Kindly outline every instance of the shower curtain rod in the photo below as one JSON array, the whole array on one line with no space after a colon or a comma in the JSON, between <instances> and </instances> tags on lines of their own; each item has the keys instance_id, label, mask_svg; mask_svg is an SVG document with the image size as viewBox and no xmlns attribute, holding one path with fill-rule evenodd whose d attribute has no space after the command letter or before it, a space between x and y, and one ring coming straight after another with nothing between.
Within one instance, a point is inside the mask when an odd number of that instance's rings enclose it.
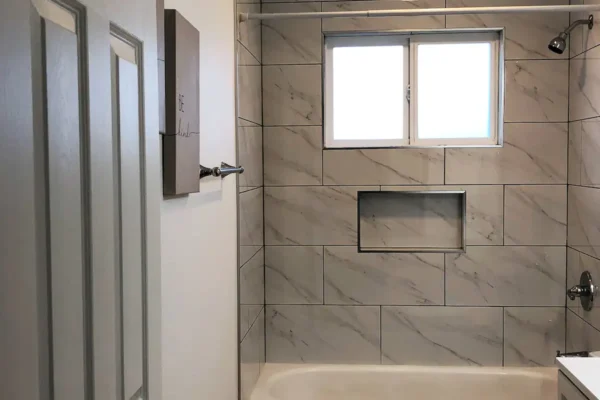
<instances>
[{"instance_id":1,"label":"shower curtain rod","mask_svg":"<svg viewBox=\"0 0 600 400\"><path fill-rule=\"evenodd\" d=\"M285 13L240 13L239 18L241 22L249 20L274 20L297 19L309 19L313 18L320 19L351 17L349 18L365 17L369 18L376 17L415 16L448 15L479 14L504 14L523 13L546 12L583 12L600 11L600 4L591 4L589 5L561 5L539 6L513 6L491 7L439 8L406 9L386 10L347 11L331 12L307 12Z\"/></svg>"}]
</instances>

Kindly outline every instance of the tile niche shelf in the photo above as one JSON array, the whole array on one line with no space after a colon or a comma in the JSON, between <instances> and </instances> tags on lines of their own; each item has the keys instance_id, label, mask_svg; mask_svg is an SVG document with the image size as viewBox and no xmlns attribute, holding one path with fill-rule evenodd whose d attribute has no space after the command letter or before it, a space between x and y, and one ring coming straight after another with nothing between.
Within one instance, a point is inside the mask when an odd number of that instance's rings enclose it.
<instances>
[{"instance_id":1,"label":"tile niche shelf","mask_svg":"<svg viewBox=\"0 0 600 400\"><path fill-rule=\"evenodd\" d=\"M466 191L445 191L364 191L358 193L358 252L436 252L459 253L465 251L466 222Z\"/></svg>"}]
</instances>

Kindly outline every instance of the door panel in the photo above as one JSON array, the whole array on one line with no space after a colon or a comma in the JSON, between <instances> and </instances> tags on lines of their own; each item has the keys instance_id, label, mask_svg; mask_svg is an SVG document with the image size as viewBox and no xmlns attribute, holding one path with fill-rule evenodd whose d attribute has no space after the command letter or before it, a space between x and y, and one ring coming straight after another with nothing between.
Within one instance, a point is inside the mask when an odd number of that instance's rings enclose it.
<instances>
[{"instance_id":1,"label":"door panel","mask_svg":"<svg viewBox=\"0 0 600 400\"><path fill-rule=\"evenodd\" d=\"M155 3L150 0L31 0L6 0L0 18L2 61L0 68L0 96L2 132L0 183L13 197L1 200L0 303L0 364L2 371L11 371L0 378L0 397L14 400L161 399L160 316L159 204L161 191L158 122ZM116 54L111 52L114 45L125 44Z\"/></svg>"},{"instance_id":2,"label":"door panel","mask_svg":"<svg viewBox=\"0 0 600 400\"><path fill-rule=\"evenodd\" d=\"M119 149L118 180L120 234L121 244L120 249L121 259L120 268L122 324L124 399L132 399L143 385L143 306L142 302L143 290L142 286L143 272L143 241L141 181L141 159L140 148L138 66L114 53L114 64L113 83L117 108L118 128L115 141ZM119 53L127 52L126 48Z\"/></svg>"},{"instance_id":3,"label":"door panel","mask_svg":"<svg viewBox=\"0 0 600 400\"><path fill-rule=\"evenodd\" d=\"M85 362L84 279L85 263L83 233L83 214L81 134L77 34L48 20L43 21L46 100L47 175L50 277L51 299L52 361L54 393L57 399L85 399Z\"/></svg>"}]
</instances>

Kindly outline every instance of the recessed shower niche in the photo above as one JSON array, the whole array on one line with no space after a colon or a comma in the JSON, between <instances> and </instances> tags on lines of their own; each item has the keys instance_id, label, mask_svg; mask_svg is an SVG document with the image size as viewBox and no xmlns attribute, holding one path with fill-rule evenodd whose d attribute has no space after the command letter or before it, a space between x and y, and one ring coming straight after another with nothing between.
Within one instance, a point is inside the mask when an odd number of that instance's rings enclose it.
<instances>
[{"instance_id":1,"label":"recessed shower niche","mask_svg":"<svg viewBox=\"0 0 600 400\"><path fill-rule=\"evenodd\" d=\"M358 240L360 252L465 252L466 221L465 217L466 209L466 191L368 191L358 193Z\"/></svg>"}]
</instances>

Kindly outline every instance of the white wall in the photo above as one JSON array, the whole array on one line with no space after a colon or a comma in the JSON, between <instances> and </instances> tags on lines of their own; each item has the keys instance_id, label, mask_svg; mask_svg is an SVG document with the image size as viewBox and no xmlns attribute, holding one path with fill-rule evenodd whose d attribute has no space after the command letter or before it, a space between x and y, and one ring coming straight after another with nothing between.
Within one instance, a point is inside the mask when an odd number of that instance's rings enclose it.
<instances>
[{"instance_id":1,"label":"white wall","mask_svg":"<svg viewBox=\"0 0 600 400\"><path fill-rule=\"evenodd\" d=\"M237 225L236 221L237 205L235 177L230 177L222 181L215 179L201 183L201 193L177 199L163 200L161 212L162 237L161 250L162 259L163 389L163 400L233 400L237 398ZM165 0L165 8L175 8L200 31L200 161L207 167L219 166L222 161L235 164L235 71L234 0Z\"/></svg>"}]
</instances>

